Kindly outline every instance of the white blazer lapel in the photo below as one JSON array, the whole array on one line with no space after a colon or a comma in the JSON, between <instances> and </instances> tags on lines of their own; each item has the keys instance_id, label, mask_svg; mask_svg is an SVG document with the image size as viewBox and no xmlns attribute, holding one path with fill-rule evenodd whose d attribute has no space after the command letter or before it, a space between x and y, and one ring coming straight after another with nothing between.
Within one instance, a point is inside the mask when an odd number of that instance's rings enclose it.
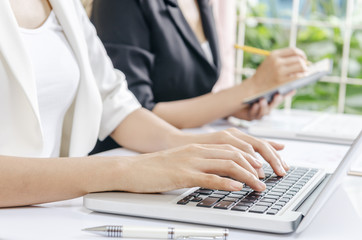
<instances>
[{"instance_id":1,"label":"white blazer lapel","mask_svg":"<svg viewBox=\"0 0 362 240\"><path fill-rule=\"evenodd\" d=\"M9 2L0 0L0 7L1 11L0 18L0 61L3 60L3 66L7 73L4 77L8 79L0 79L9 89L0 89L0 95L2 91L7 91L1 96L15 101L5 102L1 111L5 111L6 115L1 116L0 134L6 137L0 146L0 150L3 154L21 156L35 156L39 155L43 147L43 141L39 113L38 102L35 78L32 68L30 58L27 52L22 38L18 29L18 25ZM9 94L7 98L5 94Z\"/></svg>"},{"instance_id":2,"label":"white blazer lapel","mask_svg":"<svg viewBox=\"0 0 362 240\"><path fill-rule=\"evenodd\" d=\"M18 25L10 5L8 1L0 1L0 9L2 9L0 16L0 36L10 36L8 37L2 37L0 43L0 54L2 54L11 72L12 77L17 80L22 88L33 108L34 114L38 121L39 119L39 115L37 95L36 86L34 76L31 65L30 59L25 48L23 41L20 34L18 30Z\"/></svg>"}]
</instances>

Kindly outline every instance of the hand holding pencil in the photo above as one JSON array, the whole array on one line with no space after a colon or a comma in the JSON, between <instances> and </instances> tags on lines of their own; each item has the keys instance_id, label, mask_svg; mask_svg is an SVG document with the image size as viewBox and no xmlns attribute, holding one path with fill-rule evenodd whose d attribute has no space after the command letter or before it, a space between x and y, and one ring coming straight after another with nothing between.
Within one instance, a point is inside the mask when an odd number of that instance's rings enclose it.
<instances>
[{"instance_id":1,"label":"hand holding pencil","mask_svg":"<svg viewBox=\"0 0 362 240\"><path fill-rule=\"evenodd\" d=\"M249 97L255 96L259 93L289 81L302 77L307 72L307 60L306 56L302 50L293 48L288 48L269 51L252 47L246 46L235 45L235 48L243 50L243 51L266 56L265 60L258 67L254 75L244 81L240 86L240 91L246 91ZM283 102L285 96L276 95L270 103L263 99L256 103L244 106L240 111L235 112L232 116L237 118L250 120L259 119L270 112L274 108ZM295 92L290 93L294 94Z\"/></svg>"},{"instance_id":2,"label":"hand holding pencil","mask_svg":"<svg viewBox=\"0 0 362 240\"><path fill-rule=\"evenodd\" d=\"M248 52L254 54L268 56L272 53L269 51L258 48L253 47L249 46L241 45L236 44L233 46L237 49L243 50L244 52ZM310 61L307 61L307 64L308 66L312 64Z\"/></svg>"},{"instance_id":3,"label":"hand holding pencil","mask_svg":"<svg viewBox=\"0 0 362 240\"><path fill-rule=\"evenodd\" d=\"M259 76L263 76L263 80L259 84L269 85L264 81L269 78L268 82L274 82L278 83L285 82L301 77L307 71L309 63L305 54L302 50L295 48L290 48L278 49L273 51L269 51L253 47L247 46L236 45L235 44L235 48L254 54L263 55L267 57L258 68L255 74L252 78L259 78Z\"/></svg>"},{"instance_id":4,"label":"hand holding pencil","mask_svg":"<svg viewBox=\"0 0 362 240\"><path fill-rule=\"evenodd\" d=\"M268 51L247 46L243 46L235 45L236 48L252 53L266 56L265 60L260 64L255 73L251 78L246 80L250 86L248 87L251 95L269 89L273 88L281 84L303 77L306 73L308 69L307 65L307 59L305 54L302 50L295 48L289 48L279 49L272 51Z\"/></svg>"},{"instance_id":5,"label":"hand holding pencil","mask_svg":"<svg viewBox=\"0 0 362 240\"><path fill-rule=\"evenodd\" d=\"M270 55L270 51L265 50L249 46L244 46L236 44L234 45L236 49L240 49L244 51L245 52L247 52L260 55L268 56Z\"/></svg>"}]
</instances>

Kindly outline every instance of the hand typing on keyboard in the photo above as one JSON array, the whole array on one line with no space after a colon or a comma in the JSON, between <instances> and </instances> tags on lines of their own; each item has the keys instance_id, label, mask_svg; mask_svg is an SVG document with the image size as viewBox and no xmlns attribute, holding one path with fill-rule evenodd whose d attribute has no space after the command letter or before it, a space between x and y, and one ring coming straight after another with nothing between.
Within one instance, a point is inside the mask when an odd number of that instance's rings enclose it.
<instances>
[{"instance_id":1,"label":"hand typing on keyboard","mask_svg":"<svg viewBox=\"0 0 362 240\"><path fill-rule=\"evenodd\" d=\"M263 191L266 187L264 183L258 178L264 178L263 165L258 159L257 152L270 165L277 176L284 176L289 168L276 151L283 149L284 145L259 139L246 134L235 128L231 128L218 132L200 134L191 134L183 132L175 132L169 136L166 143L167 147L177 147L166 150L149 154L133 156L119 162L118 170L114 173L118 179L110 190L118 190L130 192L145 193L149 193L162 192L181 188L198 187L210 189L216 189L228 191L239 191L244 187L243 182L256 191ZM112 135L118 135L117 130Z\"/></svg>"},{"instance_id":2,"label":"hand typing on keyboard","mask_svg":"<svg viewBox=\"0 0 362 240\"><path fill-rule=\"evenodd\" d=\"M141 155L130 157L126 161L122 161L123 169L119 174L127 181L117 183L118 189L130 192L140 192L147 193L168 191L175 189L191 187L200 187L210 189L216 189L228 191L239 191L244 187L243 182L256 191L263 191L266 187L265 183L259 179L260 176L265 177L262 164L254 158L248 158L244 151L231 145L225 144L192 144L156 153ZM265 155L275 153L267 148L274 148L266 142L263 142L259 149ZM274 168L278 169L278 164L272 164ZM286 174L283 168L280 175ZM274 156L276 162L279 156Z\"/></svg>"},{"instance_id":3,"label":"hand typing on keyboard","mask_svg":"<svg viewBox=\"0 0 362 240\"><path fill-rule=\"evenodd\" d=\"M279 177L274 174L269 166L264 166L265 172L265 177L262 181L266 184L266 189L261 192L254 191L247 185L240 191L234 191L234 192L200 188L177 202L180 205L185 205L189 204L199 207L219 209L263 214L274 215L278 213L306 184L314 175L317 171L316 169L300 168L291 168L284 177Z\"/></svg>"}]
</instances>

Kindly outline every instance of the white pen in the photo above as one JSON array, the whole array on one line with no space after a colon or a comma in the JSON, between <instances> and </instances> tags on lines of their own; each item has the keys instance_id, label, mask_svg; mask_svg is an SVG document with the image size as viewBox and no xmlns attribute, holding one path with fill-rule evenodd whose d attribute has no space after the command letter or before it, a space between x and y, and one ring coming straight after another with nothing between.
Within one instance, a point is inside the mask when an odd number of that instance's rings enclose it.
<instances>
[{"instance_id":1,"label":"white pen","mask_svg":"<svg viewBox=\"0 0 362 240\"><path fill-rule=\"evenodd\" d=\"M104 236L108 237L123 238L136 238L159 239L171 239L194 238L207 238L214 239L218 238L226 240L229 232L228 229L208 228L188 228L156 227L148 227L126 226L116 226L108 225L106 226L102 226L90 228L82 229L85 231L95 233Z\"/></svg>"}]
</instances>

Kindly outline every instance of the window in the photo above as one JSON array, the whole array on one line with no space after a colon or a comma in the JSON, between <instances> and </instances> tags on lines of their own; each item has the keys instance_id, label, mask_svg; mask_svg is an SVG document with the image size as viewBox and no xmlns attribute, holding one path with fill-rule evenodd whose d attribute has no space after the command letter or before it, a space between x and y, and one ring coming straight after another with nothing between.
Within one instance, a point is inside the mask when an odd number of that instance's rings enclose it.
<instances>
[{"instance_id":1,"label":"window","mask_svg":"<svg viewBox=\"0 0 362 240\"><path fill-rule=\"evenodd\" d=\"M362 114L362 14L362 0L260 0L237 0L238 21L237 28L237 43L241 45L248 45L269 50L285 47L297 47L303 49L311 61L317 61L326 57L333 59L334 69L332 74L323 78L318 83L300 89L294 98L287 102L285 107L290 107L303 109L328 111L344 113ZM263 59L263 57L237 51L236 60L236 81L241 81L252 74Z\"/></svg>"}]
</instances>

